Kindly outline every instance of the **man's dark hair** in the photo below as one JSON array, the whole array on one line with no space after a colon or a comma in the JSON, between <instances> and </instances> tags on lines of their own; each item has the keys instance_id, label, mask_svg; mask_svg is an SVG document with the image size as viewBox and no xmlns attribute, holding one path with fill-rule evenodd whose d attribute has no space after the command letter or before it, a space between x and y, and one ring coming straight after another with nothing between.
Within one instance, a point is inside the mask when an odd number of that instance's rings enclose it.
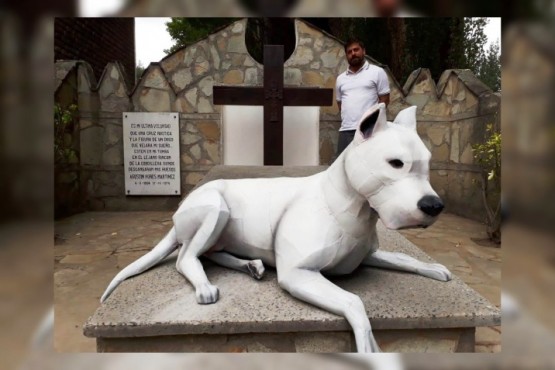
<instances>
[{"instance_id":1,"label":"man's dark hair","mask_svg":"<svg viewBox=\"0 0 555 370\"><path fill-rule=\"evenodd\" d=\"M344 51L346 52L348 47L353 44L359 44L359 46L363 49L365 49L364 44L361 40L357 38L352 37L348 39L344 46Z\"/></svg>"}]
</instances>

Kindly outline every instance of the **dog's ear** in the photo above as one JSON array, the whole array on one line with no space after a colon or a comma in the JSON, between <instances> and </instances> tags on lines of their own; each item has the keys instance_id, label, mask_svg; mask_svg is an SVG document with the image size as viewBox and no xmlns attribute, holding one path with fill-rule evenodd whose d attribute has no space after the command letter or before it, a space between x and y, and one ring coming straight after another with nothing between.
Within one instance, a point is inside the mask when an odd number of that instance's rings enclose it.
<instances>
[{"instance_id":1,"label":"dog's ear","mask_svg":"<svg viewBox=\"0 0 555 370\"><path fill-rule=\"evenodd\" d=\"M359 125L359 130L363 138L366 139L376 132L387 127L387 122L385 108L385 103L379 103L366 112L361 121Z\"/></svg>"},{"instance_id":2,"label":"dog's ear","mask_svg":"<svg viewBox=\"0 0 555 370\"><path fill-rule=\"evenodd\" d=\"M412 106L410 107L405 109L399 112L393 122L395 124L399 124L411 129L416 130L416 112L417 106Z\"/></svg>"}]
</instances>

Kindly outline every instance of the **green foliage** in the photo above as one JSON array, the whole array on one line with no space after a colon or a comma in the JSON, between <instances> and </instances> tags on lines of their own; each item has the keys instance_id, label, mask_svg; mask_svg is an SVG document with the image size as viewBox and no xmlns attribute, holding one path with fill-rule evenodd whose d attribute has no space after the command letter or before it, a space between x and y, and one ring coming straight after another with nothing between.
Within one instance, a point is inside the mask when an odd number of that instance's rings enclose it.
<instances>
[{"instance_id":1,"label":"green foliage","mask_svg":"<svg viewBox=\"0 0 555 370\"><path fill-rule=\"evenodd\" d=\"M55 104L54 109L54 137L55 141L54 146L54 156L56 164L65 163L78 163L78 158L77 153L71 146L71 139L69 141L67 137L71 138L71 134L74 128L78 110L77 105L73 104L70 105L66 108L61 107L59 104Z\"/></svg>"},{"instance_id":2,"label":"green foliage","mask_svg":"<svg viewBox=\"0 0 555 370\"><path fill-rule=\"evenodd\" d=\"M487 52L483 61L479 67L478 73L477 75L479 79L496 92L501 90L501 72L500 51L499 40L495 41L497 42L491 44Z\"/></svg>"},{"instance_id":3,"label":"green foliage","mask_svg":"<svg viewBox=\"0 0 555 370\"><path fill-rule=\"evenodd\" d=\"M428 68L434 80L438 80L441 75L446 69L457 68L460 58L455 56L462 53L462 42L456 41L463 38L463 33L461 27L463 21L459 18L411 18L406 20L407 29L406 34L406 43L405 50L399 51L404 53L407 63L401 81L405 81L409 74L413 71L419 68Z\"/></svg>"},{"instance_id":4,"label":"green foliage","mask_svg":"<svg viewBox=\"0 0 555 370\"><path fill-rule=\"evenodd\" d=\"M404 81L410 72L420 67L429 68L433 77L436 81L445 69L469 69L493 90L498 91L500 87L499 43L492 44L488 52L483 49L487 41L487 37L484 30L489 21L487 18L410 18L405 20L406 32L406 43L403 50L394 51L393 55L400 52L404 52L406 64L403 68L401 74L395 74L399 81Z\"/></svg>"},{"instance_id":5,"label":"green foliage","mask_svg":"<svg viewBox=\"0 0 555 370\"><path fill-rule=\"evenodd\" d=\"M493 124L488 124L486 128L487 137L484 143L473 144L472 148L474 153L474 157L479 165L480 165L487 174L488 181L496 180L500 180L501 162L501 133L494 130Z\"/></svg>"},{"instance_id":6,"label":"green foliage","mask_svg":"<svg viewBox=\"0 0 555 370\"><path fill-rule=\"evenodd\" d=\"M464 48L465 40L464 26L465 20L464 18L452 18L449 27L449 35L450 41L448 54L447 58L447 62L450 68L465 68L466 64L466 56Z\"/></svg>"},{"instance_id":7,"label":"green foliage","mask_svg":"<svg viewBox=\"0 0 555 370\"><path fill-rule=\"evenodd\" d=\"M487 38L484 32L484 28L488 22L488 18L399 18L395 19L381 18L343 18L337 19L329 18L327 22L323 19L308 19L318 26L342 40L346 40L351 36L355 36L364 42L367 54L382 63L388 65L396 79L402 83L407 79L411 72L421 67L428 68L436 82L446 69L471 69L478 77L481 66L486 59L484 48Z\"/></svg>"},{"instance_id":8,"label":"green foliage","mask_svg":"<svg viewBox=\"0 0 555 370\"><path fill-rule=\"evenodd\" d=\"M501 87L500 48L498 40L490 45L487 51L483 50L488 38L483 31L489 20L486 18L463 18L460 22L454 21L452 27L452 46L449 57L452 68L457 68L470 69L477 77L494 91L500 91Z\"/></svg>"},{"instance_id":9,"label":"green foliage","mask_svg":"<svg viewBox=\"0 0 555 370\"><path fill-rule=\"evenodd\" d=\"M500 212L501 200L500 202L501 180L501 133L495 129L493 124L488 124L486 128L486 138L484 143L473 144L472 148L476 162L483 169L480 178L483 203L486 210L487 218L488 236L494 241L499 243L501 236L500 226L501 226ZM492 194L497 198L493 201L491 200Z\"/></svg>"},{"instance_id":10,"label":"green foliage","mask_svg":"<svg viewBox=\"0 0 555 370\"><path fill-rule=\"evenodd\" d=\"M177 18L173 17L171 21L166 23L167 30L175 43L170 49L164 50L167 54L171 53L182 47L190 45L206 37L217 29L230 23L236 20L235 18Z\"/></svg>"},{"instance_id":11,"label":"green foliage","mask_svg":"<svg viewBox=\"0 0 555 370\"><path fill-rule=\"evenodd\" d=\"M137 66L135 68L135 83L140 79L146 68L140 61Z\"/></svg>"},{"instance_id":12,"label":"green foliage","mask_svg":"<svg viewBox=\"0 0 555 370\"><path fill-rule=\"evenodd\" d=\"M484 32L484 28L489 23L488 18L464 18L464 37L462 45L465 55L464 65L463 65L458 68L467 68L472 70L477 76L478 74L480 65L482 64L485 58L485 54L484 47L487 41L487 37Z\"/></svg>"}]
</instances>

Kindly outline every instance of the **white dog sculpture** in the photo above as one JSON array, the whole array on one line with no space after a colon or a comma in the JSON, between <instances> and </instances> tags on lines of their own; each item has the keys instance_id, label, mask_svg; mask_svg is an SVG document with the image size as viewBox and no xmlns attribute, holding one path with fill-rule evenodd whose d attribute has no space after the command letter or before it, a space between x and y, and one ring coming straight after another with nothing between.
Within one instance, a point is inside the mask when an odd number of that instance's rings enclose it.
<instances>
[{"instance_id":1,"label":"white dog sculpture","mask_svg":"<svg viewBox=\"0 0 555 370\"><path fill-rule=\"evenodd\" d=\"M353 328L358 352L378 352L379 348L373 336L370 323L360 297L339 288L321 274L349 274L361 264L408 271L443 281L451 280L451 273L443 265L424 263L404 254L379 251L375 225L379 217L388 229L430 226L444 207L429 183L429 162L431 155L416 133L416 107L407 108L399 113L393 123L386 121L385 105L381 103L370 109L362 118L353 141L327 170L309 177L291 178L215 180L196 189L182 202L173 217L174 226L155 248L117 274L101 298L102 303L122 281L157 264L180 246L176 267L195 288L197 303L208 304L218 301L219 289L209 282L198 258L203 255L218 264L245 272L258 279L262 277L265 264L276 267L279 285L297 298L344 317Z\"/></svg>"}]
</instances>

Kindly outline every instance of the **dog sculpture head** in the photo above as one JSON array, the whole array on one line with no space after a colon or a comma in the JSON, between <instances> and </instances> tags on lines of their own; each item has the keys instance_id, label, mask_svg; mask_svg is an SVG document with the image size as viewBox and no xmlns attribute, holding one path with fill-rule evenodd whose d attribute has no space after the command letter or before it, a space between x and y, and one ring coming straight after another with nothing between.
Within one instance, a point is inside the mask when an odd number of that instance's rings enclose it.
<instances>
[{"instance_id":1,"label":"dog sculpture head","mask_svg":"<svg viewBox=\"0 0 555 370\"><path fill-rule=\"evenodd\" d=\"M431 154L418 135L416 129L416 105L400 111L393 122L387 122L385 105L381 103L368 110L362 117L350 149L345 151L345 169L350 182L359 194L366 198L370 205L377 213L386 227L392 229L398 229L414 227L426 227L435 222L444 205L429 183L429 163Z\"/></svg>"}]
</instances>

